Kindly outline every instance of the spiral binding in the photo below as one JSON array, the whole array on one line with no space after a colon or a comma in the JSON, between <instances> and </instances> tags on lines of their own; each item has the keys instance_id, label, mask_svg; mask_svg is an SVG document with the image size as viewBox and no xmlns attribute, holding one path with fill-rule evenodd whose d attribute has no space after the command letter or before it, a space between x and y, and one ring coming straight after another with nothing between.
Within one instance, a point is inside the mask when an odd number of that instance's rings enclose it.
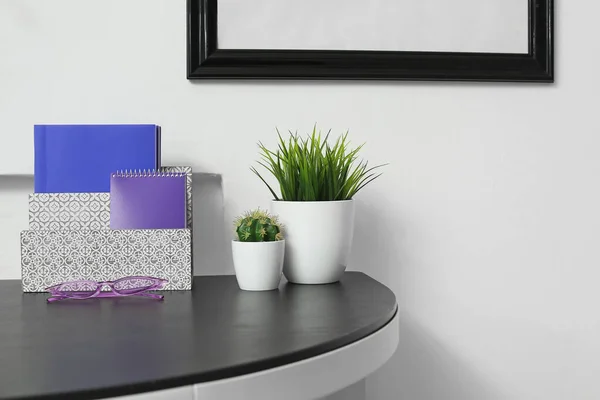
<instances>
[{"instance_id":1,"label":"spiral binding","mask_svg":"<svg viewBox=\"0 0 600 400\"><path fill-rule=\"evenodd\" d=\"M183 172L167 172L148 169L149 170L143 169L138 170L134 169L135 170L120 170L112 174L112 177L121 177L125 178L134 177L185 177L187 174Z\"/></svg>"}]
</instances>

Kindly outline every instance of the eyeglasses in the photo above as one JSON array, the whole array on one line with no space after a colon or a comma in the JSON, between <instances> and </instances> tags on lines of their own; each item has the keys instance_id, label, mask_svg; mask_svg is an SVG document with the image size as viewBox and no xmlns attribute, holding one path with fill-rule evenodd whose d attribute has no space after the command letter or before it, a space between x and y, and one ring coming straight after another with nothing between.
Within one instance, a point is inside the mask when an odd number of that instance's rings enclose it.
<instances>
[{"instance_id":1,"label":"eyeglasses","mask_svg":"<svg viewBox=\"0 0 600 400\"><path fill-rule=\"evenodd\" d=\"M136 296L146 297L158 300L163 300L164 296L146 292L161 289L169 281L161 278L138 276L130 276L111 281L107 281L99 282L87 280L81 280L62 283L50 287L46 289L52 296L46 300L49 302L54 302L68 299L81 300L93 298ZM111 291L102 291L103 288L109 288Z\"/></svg>"}]
</instances>

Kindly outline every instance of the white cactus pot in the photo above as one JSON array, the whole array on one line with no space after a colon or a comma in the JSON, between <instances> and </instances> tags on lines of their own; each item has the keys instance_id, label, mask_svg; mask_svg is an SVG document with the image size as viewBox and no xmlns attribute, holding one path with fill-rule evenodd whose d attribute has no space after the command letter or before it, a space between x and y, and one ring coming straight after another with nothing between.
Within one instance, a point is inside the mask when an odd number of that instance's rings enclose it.
<instances>
[{"instance_id":1,"label":"white cactus pot","mask_svg":"<svg viewBox=\"0 0 600 400\"><path fill-rule=\"evenodd\" d=\"M325 284L339 281L346 268L352 243L354 224L354 200L345 201L303 202L272 201L271 206L272 213L279 216L286 240L286 247L283 273L289 282L301 284Z\"/></svg>"},{"instance_id":2,"label":"white cactus pot","mask_svg":"<svg viewBox=\"0 0 600 400\"><path fill-rule=\"evenodd\" d=\"M285 248L285 240L270 242L248 242L232 241L232 250L234 267L238 284L242 290L253 291L259 291L274 290L278 288L281 279Z\"/></svg>"}]
</instances>

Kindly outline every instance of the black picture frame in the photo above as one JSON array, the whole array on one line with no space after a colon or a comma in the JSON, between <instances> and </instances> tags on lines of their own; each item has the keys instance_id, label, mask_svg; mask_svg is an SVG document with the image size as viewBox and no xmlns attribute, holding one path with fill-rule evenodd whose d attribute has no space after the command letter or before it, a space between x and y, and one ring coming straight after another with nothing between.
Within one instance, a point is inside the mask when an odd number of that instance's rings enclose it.
<instances>
[{"instance_id":1,"label":"black picture frame","mask_svg":"<svg viewBox=\"0 0 600 400\"><path fill-rule=\"evenodd\" d=\"M397 80L503 81L508 82L554 82L553 9L553 0L529 0L529 52L525 54L435 52L377 51L315 50L252 50L218 49L218 0L187 0L187 79L300 79Z\"/></svg>"}]
</instances>

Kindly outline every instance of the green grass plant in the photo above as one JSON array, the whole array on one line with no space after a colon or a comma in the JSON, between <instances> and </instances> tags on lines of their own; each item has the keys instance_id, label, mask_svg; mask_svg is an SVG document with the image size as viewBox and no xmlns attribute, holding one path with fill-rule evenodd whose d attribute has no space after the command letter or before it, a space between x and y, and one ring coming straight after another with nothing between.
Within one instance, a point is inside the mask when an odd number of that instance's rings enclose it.
<instances>
[{"instance_id":1,"label":"green grass plant","mask_svg":"<svg viewBox=\"0 0 600 400\"><path fill-rule=\"evenodd\" d=\"M250 168L264 183L268 188L275 200L292 201L333 201L350 200L363 188L382 174L377 172L383 165L369 167L368 162L358 159L358 155L364 144L352 148L348 139L348 132L342 134L330 145L330 131L323 137L316 127L305 138L289 131L289 137L284 138L277 129L279 141L276 150L270 150L263 143L259 143L260 157L258 164L272 174L279 183L280 195L271 187L255 167Z\"/></svg>"}]
</instances>

